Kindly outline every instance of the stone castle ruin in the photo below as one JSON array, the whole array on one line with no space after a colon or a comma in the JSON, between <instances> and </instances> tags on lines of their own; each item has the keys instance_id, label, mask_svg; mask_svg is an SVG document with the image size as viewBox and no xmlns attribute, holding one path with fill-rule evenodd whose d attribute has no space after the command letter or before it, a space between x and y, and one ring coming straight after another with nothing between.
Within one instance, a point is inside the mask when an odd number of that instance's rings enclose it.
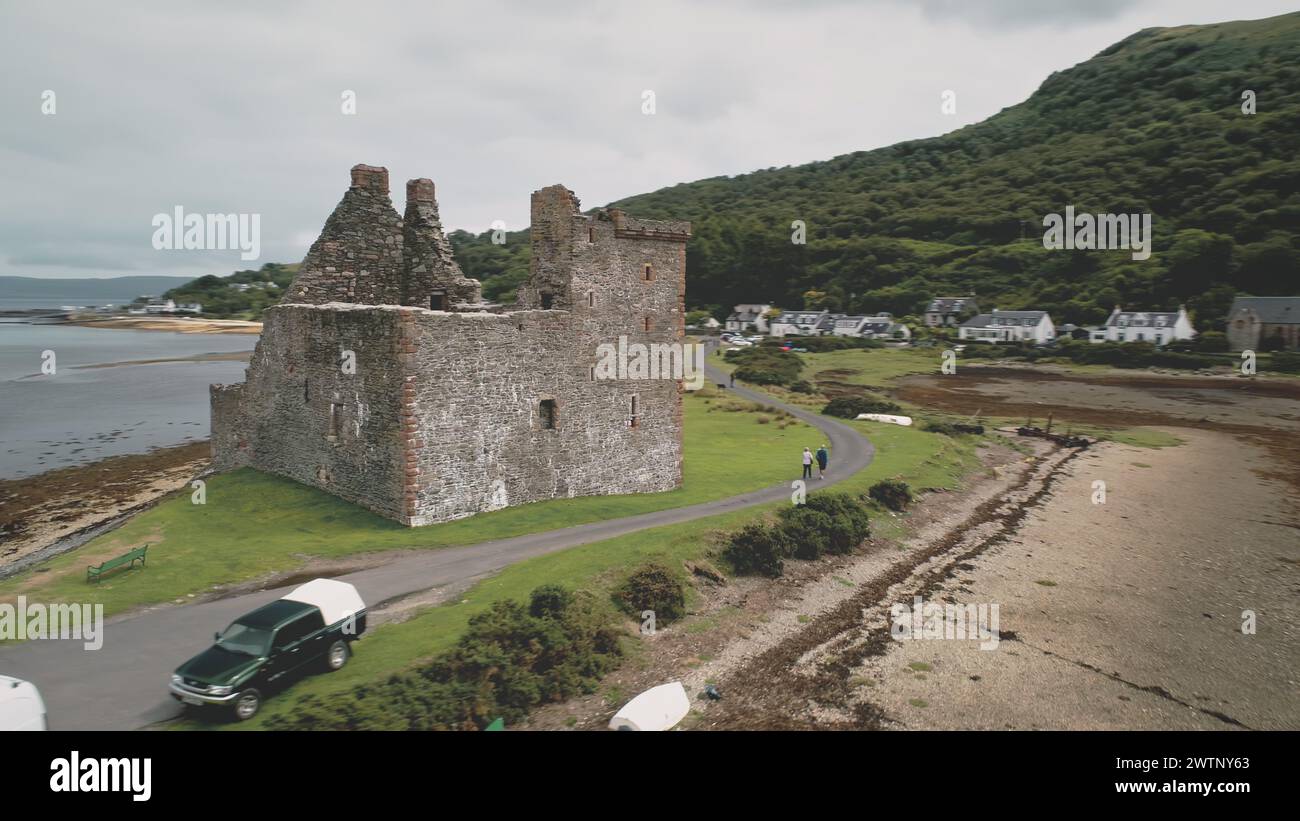
<instances>
[{"instance_id":1,"label":"stone castle ruin","mask_svg":"<svg viewBox=\"0 0 1300 821\"><path fill-rule=\"evenodd\" d=\"M684 321L685 251L690 223L637 220L613 208L584 216L573 193L559 184L532 193L530 274L510 309L484 302L479 281L464 276L442 231L431 180L408 181L405 216L400 216L390 201L387 169L362 165L352 168L351 186L328 220L281 302L265 312L264 327L242 384L211 386L212 454L217 469L248 466L314 486L410 526L441 522L507 506L553 498L666 491L681 486L683 383L674 379L614 380L596 378L597 347L624 338L645 344L682 342Z\"/></svg>"}]
</instances>

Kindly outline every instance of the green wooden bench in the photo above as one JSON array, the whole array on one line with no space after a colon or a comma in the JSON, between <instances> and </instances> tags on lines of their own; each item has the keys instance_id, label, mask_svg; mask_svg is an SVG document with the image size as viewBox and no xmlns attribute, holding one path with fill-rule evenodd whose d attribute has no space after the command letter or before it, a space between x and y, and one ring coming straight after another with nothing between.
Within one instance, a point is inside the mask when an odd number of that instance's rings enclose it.
<instances>
[{"instance_id":1,"label":"green wooden bench","mask_svg":"<svg viewBox=\"0 0 1300 821\"><path fill-rule=\"evenodd\" d=\"M142 567L146 564L147 544L96 566L87 567L87 582L98 581L100 577L123 567L131 568L138 559Z\"/></svg>"}]
</instances>

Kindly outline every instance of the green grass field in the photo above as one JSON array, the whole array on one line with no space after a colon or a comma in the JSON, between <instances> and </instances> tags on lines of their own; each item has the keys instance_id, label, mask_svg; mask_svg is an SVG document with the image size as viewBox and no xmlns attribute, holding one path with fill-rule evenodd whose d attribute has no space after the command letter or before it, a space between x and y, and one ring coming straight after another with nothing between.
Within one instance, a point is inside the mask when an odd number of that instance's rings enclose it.
<instances>
[{"instance_id":1,"label":"green grass field","mask_svg":"<svg viewBox=\"0 0 1300 821\"><path fill-rule=\"evenodd\" d=\"M137 606L173 601L271 574L295 570L311 558L338 558L395 549L429 549L476 543L710 501L773 485L789 474L811 428L798 420L753 412L751 403L740 403L707 388L685 398L683 487L663 493L550 500L486 513L453 522L418 528L404 527L323 492L283 478L245 469L209 478L204 506L191 504L188 491L173 496L114 531L26 573L0 583L0 602L25 594L29 600L103 603L108 615ZM147 568L128 571L90 586L85 580L85 568L144 543L150 544Z\"/></svg>"}]
</instances>

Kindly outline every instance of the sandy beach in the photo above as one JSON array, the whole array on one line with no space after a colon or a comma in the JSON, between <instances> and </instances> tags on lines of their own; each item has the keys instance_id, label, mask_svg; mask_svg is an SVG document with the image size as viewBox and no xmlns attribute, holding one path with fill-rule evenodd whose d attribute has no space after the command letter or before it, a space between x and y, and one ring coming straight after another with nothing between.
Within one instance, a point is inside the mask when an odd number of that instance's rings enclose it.
<instances>
[{"instance_id":1,"label":"sandy beach","mask_svg":"<svg viewBox=\"0 0 1300 821\"><path fill-rule=\"evenodd\" d=\"M249 321L174 317L118 317L106 318L82 317L67 323L85 327L178 332L183 333L228 334L261 334L262 323Z\"/></svg>"}]
</instances>

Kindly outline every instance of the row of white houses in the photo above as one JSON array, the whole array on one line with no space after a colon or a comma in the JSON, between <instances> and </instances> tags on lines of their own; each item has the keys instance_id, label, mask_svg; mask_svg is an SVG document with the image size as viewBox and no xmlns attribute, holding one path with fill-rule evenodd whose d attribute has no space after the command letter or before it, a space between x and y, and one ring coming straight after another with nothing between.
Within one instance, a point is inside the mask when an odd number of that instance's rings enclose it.
<instances>
[{"instance_id":1,"label":"row of white houses","mask_svg":"<svg viewBox=\"0 0 1300 821\"><path fill-rule=\"evenodd\" d=\"M784 311L769 319L773 306L766 304L742 304L736 306L725 322L726 330L745 332L751 331L776 336L816 336L829 335L870 338L911 339L911 330L887 313L872 316L834 314L827 311ZM989 313L971 313L978 310L974 297L939 297L929 303L924 320L929 326L956 325L959 339L972 341L1049 343L1058 337L1058 330L1047 311L1001 311L995 308ZM1118 305L1103 325L1082 330L1091 342L1147 342L1162 346L1174 341L1194 338L1195 334L1185 308L1172 312L1126 311Z\"/></svg>"}]
</instances>

